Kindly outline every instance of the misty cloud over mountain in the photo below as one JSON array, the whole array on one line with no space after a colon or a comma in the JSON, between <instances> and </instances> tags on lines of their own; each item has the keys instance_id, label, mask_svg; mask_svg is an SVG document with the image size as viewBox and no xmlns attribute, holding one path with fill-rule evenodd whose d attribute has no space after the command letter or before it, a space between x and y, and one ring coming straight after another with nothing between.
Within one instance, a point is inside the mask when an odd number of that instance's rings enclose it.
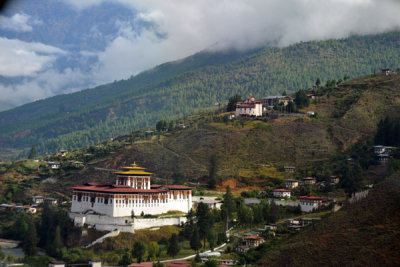
<instances>
[{"instance_id":1,"label":"misty cloud over mountain","mask_svg":"<svg viewBox=\"0 0 400 267\"><path fill-rule=\"evenodd\" d=\"M220 51L231 49L244 50L269 45L285 46L301 41L343 38L353 34L370 34L400 29L400 1L390 0L289 0L285 1L273 0L248 1L244 0L203 1L191 0L168 1L162 0L133 1L129 0L84 0L43 0L37 1L21 0L8 7L0 17L0 111L28 102L58 94L70 92L129 77L163 62L179 59L205 49Z\"/></svg>"}]
</instances>

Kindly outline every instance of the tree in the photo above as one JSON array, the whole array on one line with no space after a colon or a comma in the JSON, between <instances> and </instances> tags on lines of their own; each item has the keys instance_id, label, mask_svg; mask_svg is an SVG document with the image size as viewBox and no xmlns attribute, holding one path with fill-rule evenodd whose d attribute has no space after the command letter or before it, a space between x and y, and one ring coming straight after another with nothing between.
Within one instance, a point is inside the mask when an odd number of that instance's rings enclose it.
<instances>
[{"instance_id":1,"label":"tree","mask_svg":"<svg viewBox=\"0 0 400 267\"><path fill-rule=\"evenodd\" d=\"M179 253L180 249L180 247L178 243L178 236L174 233L169 240L167 250L167 254L173 257L177 255Z\"/></svg>"},{"instance_id":2,"label":"tree","mask_svg":"<svg viewBox=\"0 0 400 267\"><path fill-rule=\"evenodd\" d=\"M143 242L141 241L136 241L133 246L132 253L132 257L136 258L138 263L139 263L142 261L144 254L145 256L146 248Z\"/></svg>"},{"instance_id":3,"label":"tree","mask_svg":"<svg viewBox=\"0 0 400 267\"><path fill-rule=\"evenodd\" d=\"M31 148L30 153L29 151L28 159L32 159L36 158L37 154L36 146L34 144Z\"/></svg>"},{"instance_id":4,"label":"tree","mask_svg":"<svg viewBox=\"0 0 400 267\"><path fill-rule=\"evenodd\" d=\"M240 223L244 225L251 224L252 224L253 220L253 213L252 209L245 205L246 204L241 204L238 211L238 219Z\"/></svg>"},{"instance_id":5,"label":"tree","mask_svg":"<svg viewBox=\"0 0 400 267\"><path fill-rule=\"evenodd\" d=\"M127 266L131 264L132 263L132 259L130 254L129 253L125 253L122 258L118 263L118 265L123 266Z\"/></svg>"},{"instance_id":6,"label":"tree","mask_svg":"<svg viewBox=\"0 0 400 267\"><path fill-rule=\"evenodd\" d=\"M155 261L156 259L160 249L158 243L153 241L149 243L147 249L149 257L151 261Z\"/></svg>"},{"instance_id":7,"label":"tree","mask_svg":"<svg viewBox=\"0 0 400 267\"><path fill-rule=\"evenodd\" d=\"M214 231L215 230L210 229L207 234L207 241L208 239L210 249L213 249L215 246L217 239L217 237Z\"/></svg>"},{"instance_id":8,"label":"tree","mask_svg":"<svg viewBox=\"0 0 400 267\"><path fill-rule=\"evenodd\" d=\"M199 229L200 238L202 238L204 242L204 249L206 246L206 238L208 233L212 227L213 223L213 218L209 208L207 204L200 202L198 206L197 207L196 213L197 221L197 225Z\"/></svg>"},{"instance_id":9,"label":"tree","mask_svg":"<svg viewBox=\"0 0 400 267\"><path fill-rule=\"evenodd\" d=\"M240 95L238 94L235 95L229 98L228 104L227 106L227 110L228 112L233 111L237 110L236 109L236 104L241 101L242 101L242 99Z\"/></svg>"},{"instance_id":10,"label":"tree","mask_svg":"<svg viewBox=\"0 0 400 267\"><path fill-rule=\"evenodd\" d=\"M27 256L33 256L35 255L37 250L36 246L38 242L38 241L35 224L34 223L33 218L30 218L29 223L28 221L29 228L28 232L27 232L24 240L23 241L22 247L24 252Z\"/></svg>"},{"instance_id":11,"label":"tree","mask_svg":"<svg viewBox=\"0 0 400 267\"><path fill-rule=\"evenodd\" d=\"M61 235L60 227L61 226L57 225L54 235L54 237L51 248L52 250L52 255L59 257L59 249L60 251L63 246L63 243Z\"/></svg>"},{"instance_id":12,"label":"tree","mask_svg":"<svg viewBox=\"0 0 400 267\"><path fill-rule=\"evenodd\" d=\"M318 88L321 84L321 82L320 78L317 78L316 82L315 83L315 84Z\"/></svg>"},{"instance_id":13,"label":"tree","mask_svg":"<svg viewBox=\"0 0 400 267\"><path fill-rule=\"evenodd\" d=\"M201 248L201 244L200 240L199 231L197 227L198 226L195 226L190 240L190 247L197 253L200 248Z\"/></svg>"},{"instance_id":14,"label":"tree","mask_svg":"<svg viewBox=\"0 0 400 267\"><path fill-rule=\"evenodd\" d=\"M345 170L341 180L340 179L340 183L342 187L346 193L348 197L352 197L351 196L362 188L362 170L359 165L357 161L353 166L346 165Z\"/></svg>"},{"instance_id":15,"label":"tree","mask_svg":"<svg viewBox=\"0 0 400 267\"><path fill-rule=\"evenodd\" d=\"M226 192L224 196L224 199L223 204L221 208L223 216L223 217L225 220L225 226L226 232L229 228L229 221L231 217L232 219L232 213L235 212L236 208L236 206L235 202L233 198L233 195L229 186L226 187Z\"/></svg>"},{"instance_id":16,"label":"tree","mask_svg":"<svg viewBox=\"0 0 400 267\"><path fill-rule=\"evenodd\" d=\"M297 107L300 108L307 107L309 104L309 99L305 90L298 90L295 94L295 100L294 100Z\"/></svg>"}]
</instances>

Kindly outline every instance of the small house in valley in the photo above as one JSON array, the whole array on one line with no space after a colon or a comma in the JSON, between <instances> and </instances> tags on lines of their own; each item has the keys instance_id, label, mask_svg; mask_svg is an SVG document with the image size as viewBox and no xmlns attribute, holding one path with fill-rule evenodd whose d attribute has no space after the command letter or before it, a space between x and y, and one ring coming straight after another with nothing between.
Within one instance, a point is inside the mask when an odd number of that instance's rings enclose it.
<instances>
[{"instance_id":1,"label":"small house in valley","mask_svg":"<svg viewBox=\"0 0 400 267\"><path fill-rule=\"evenodd\" d=\"M286 197L290 198L291 196L291 191L287 189L274 189L273 192L273 196L277 198L282 198Z\"/></svg>"},{"instance_id":2,"label":"small house in valley","mask_svg":"<svg viewBox=\"0 0 400 267\"><path fill-rule=\"evenodd\" d=\"M295 188L299 186L299 181L293 179L289 179L285 181L285 184L286 188L291 189Z\"/></svg>"},{"instance_id":3,"label":"small house in valley","mask_svg":"<svg viewBox=\"0 0 400 267\"><path fill-rule=\"evenodd\" d=\"M284 170L285 172L294 173L296 169L294 166L284 166Z\"/></svg>"},{"instance_id":4,"label":"small house in valley","mask_svg":"<svg viewBox=\"0 0 400 267\"><path fill-rule=\"evenodd\" d=\"M313 177L305 177L307 178L303 178L304 184L304 185L308 185L309 184L314 185L316 183L316 179Z\"/></svg>"},{"instance_id":5,"label":"small house in valley","mask_svg":"<svg viewBox=\"0 0 400 267\"><path fill-rule=\"evenodd\" d=\"M335 185L339 183L340 180L338 176L330 176L330 183L331 185Z\"/></svg>"},{"instance_id":6,"label":"small house in valley","mask_svg":"<svg viewBox=\"0 0 400 267\"><path fill-rule=\"evenodd\" d=\"M60 168L60 164L59 162L49 161L51 162L47 162L48 167L51 169L58 169Z\"/></svg>"}]
</instances>

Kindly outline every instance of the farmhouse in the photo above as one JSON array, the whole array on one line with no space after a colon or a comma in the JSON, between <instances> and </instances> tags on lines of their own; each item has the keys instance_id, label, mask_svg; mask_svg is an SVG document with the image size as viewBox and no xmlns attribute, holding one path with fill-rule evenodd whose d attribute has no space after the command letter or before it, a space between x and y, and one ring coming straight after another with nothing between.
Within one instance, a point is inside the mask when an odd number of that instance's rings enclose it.
<instances>
[{"instance_id":1,"label":"farmhouse","mask_svg":"<svg viewBox=\"0 0 400 267\"><path fill-rule=\"evenodd\" d=\"M60 163L58 162L47 162L48 167L51 169L59 169L60 167Z\"/></svg>"},{"instance_id":2,"label":"farmhouse","mask_svg":"<svg viewBox=\"0 0 400 267\"><path fill-rule=\"evenodd\" d=\"M258 117L262 116L262 102L260 101L256 101L251 95L247 97L245 101L237 103L236 108L235 116L238 117Z\"/></svg>"},{"instance_id":3,"label":"farmhouse","mask_svg":"<svg viewBox=\"0 0 400 267\"><path fill-rule=\"evenodd\" d=\"M339 183L340 180L338 176L330 176L330 183L331 185L335 185Z\"/></svg>"},{"instance_id":4,"label":"farmhouse","mask_svg":"<svg viewBox=\"0 0 400 267\"><path fill-rule=\"evenodd\" d=\"M285 184L286 188L291 189L295 188L299 186L299 182L297 180L291 179L289 179L285 181Z\"/></svg>"},{"instance_id":5,"label":"farmhouse","mask_svg":"<svg viewBox=\"0 0 400 267\"><path fill-rule=\"evenodd\" d=\"M284 166L284 170L285 172L294 173L296 169L294 166Z\"/></svg>"},{"instance_id":6,"label":"farmhouse","mask_svg":"<svg viewBox=\"0 0 400 267\"><path fill-rule=\"evenodd\" d=\"M291 191L286 189L274 189L273 192L273 196L279 198L287 197L290 198L291 196Z\"/></svg>"},{"instance_id":7,"label":"farmhouse","mask_svg":"<svg viewBox=\"0 0 400 267\"><path fill-rule=\"evenodd\" d=\"M305 185L310 184L312 185L316 183L316 179L313 177L305 177L307 178L303 178L304 184Z\"/></svg>"}]
</instances>

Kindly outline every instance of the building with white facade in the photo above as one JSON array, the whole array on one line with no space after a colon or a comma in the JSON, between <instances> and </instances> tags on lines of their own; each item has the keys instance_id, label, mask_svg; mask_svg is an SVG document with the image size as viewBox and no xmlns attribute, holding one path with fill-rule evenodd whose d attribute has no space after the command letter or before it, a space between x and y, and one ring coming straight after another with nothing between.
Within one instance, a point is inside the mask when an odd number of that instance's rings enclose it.
<instances>
[{"instance_id":1,"label":"building with white facade","mask_svg":"<svg viewBox=\"0 0 400 267\"><path fill-rule=\"evenodd\" d=\"M256 101L252 96L248 96L245 101L237 103L236 108L235 116L238 117L258 117L262 116L262 102L260 101Z\"/></svg>"},{"instance_id":2,"label":"building with white facade","mask_svg":"<svg viewBox=\"0 0 400 267\"><path fill-rule=\"evenodd\" d=\"M114 183L88 183L82 186L73 187L71 211L70 216L74 220L75 224L80 226L86 223L95 227L100 230L112 230L117 229L124 232L134 232L133 229L142 229L148 227L177 224L184 222L184 217L180 218L176 217L143 219L133 217L143 214L157 215L165 213L169 211L176 211L187 213L192 207L192 200L191 187L180 185L151 185L150 178L152 173L148 172L143 168L133 164L132 166L124 167L122 171L115 172L116 176Z\"/></svg>"},{"instance_id":3,"label":"building with white facade","mask_svg":"<svg viewBox=\"0 0 400 267\"><path fill-rule=\"evenodd\" d=\"M299 186L299 181L293 179L289 179L285 181L285 184L286 188L291 189L295 188Z\"/></svg>"},{"instance_id":4,"label":"building with white facade","mask_svg":"<svg viewBox=\"0 0 400 267\"><path fill-rule=\"evenodd\" d=\"M286 189L274 189L273 192L273 196L279 198L287 197L290 198L291 196L291 191Z\"/></svg>"},{"instance_id":5,"label":"building with white facade","mask_svg":"<svg viewBox=\"0 0 400 267\"><path fill-rule=\"evenodd\" d=\"M173 210L187 213L192 207L192 202L191 187L180 185L151 185L150 180L151 173L145 171L145 168L139 167L134 163L132 166L124 167L124 170L114 173L117 175L114 184L108 183L89 183L83 186L73 187L71 212L78 213L83 213L92 211L98 214L107 215L113 217L120 217L131 216L132 214L139 215L143 212L145 214L161 214Z\"/></svg>"},{"instance_id":6,"label":"building with white facade","mask_svg":"<svg viewBox=\"0 0 400 267\"><path fill-rule=\"evenodd\" d=\"M314 210L318 209L322 205L324 201L322 198L310 194L307 196L301 196L299 197L300 203L300 207L303 212L311 212Z\"/></svg>"}]
</instances>

